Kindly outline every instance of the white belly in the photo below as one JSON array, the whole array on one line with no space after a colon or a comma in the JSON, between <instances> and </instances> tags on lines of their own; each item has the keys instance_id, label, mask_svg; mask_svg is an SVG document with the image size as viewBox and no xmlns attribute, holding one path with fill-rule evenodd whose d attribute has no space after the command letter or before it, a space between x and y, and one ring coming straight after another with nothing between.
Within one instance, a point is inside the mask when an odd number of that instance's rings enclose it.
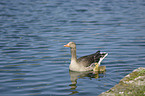
<instances>
[{"instance_id":1,"label":"white belly","mask_svg":"<svg viewBox=\"0 0 145 96\"><path fill-rule=\"evenodd\" d=\"M81 66L78 64L76 63L78 62L73 61L75 62L71 61L71 63L69 67L70 70L75 71L89 71L93 69L93 67L89 66L91 67L87 67Z\"/></svg>"}]
</instances>

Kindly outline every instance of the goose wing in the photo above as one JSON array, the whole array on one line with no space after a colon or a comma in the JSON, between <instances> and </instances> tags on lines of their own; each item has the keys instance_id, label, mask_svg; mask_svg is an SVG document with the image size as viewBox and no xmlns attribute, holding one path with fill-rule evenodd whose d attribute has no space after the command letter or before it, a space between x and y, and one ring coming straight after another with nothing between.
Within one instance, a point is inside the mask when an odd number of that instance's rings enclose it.
<instances>
[{"instance_id":1,"label":"goose wing","mask_svg":"<svg viewBox=\"0 0 145 96\"><path fill-rule=\"evenodd\" d=\"M77 60L78 63L85 67L87 67L91 65L91 64L95 62L99 62L101 54L100 55L100 51L97 51L96 53L89 55L81 57L78 59Z\"/></svg>"}]
</instances>

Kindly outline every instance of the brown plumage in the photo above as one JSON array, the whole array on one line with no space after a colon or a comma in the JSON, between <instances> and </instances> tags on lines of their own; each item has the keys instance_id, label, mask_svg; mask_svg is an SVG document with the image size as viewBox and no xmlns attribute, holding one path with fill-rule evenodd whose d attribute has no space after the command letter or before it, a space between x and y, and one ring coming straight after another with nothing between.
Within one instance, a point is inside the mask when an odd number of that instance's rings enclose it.
<instances>
[{"instance_id":1,"label":"brown plumage","mask_svg":"<svg viewBox=\"0 0 145 96\"><path fill-rule=\"evenodd\" d=\"M97 51L96 53L89 55L81 57L77 59L76 52L76 44L74 42L70 42L66 45L63 46L66 47L70 47L71 49L71 63L69 67L70 70L75 71L86 71L93 70L94 66L95 67L94 63L98 63L100 66L101 61L109 54L104 52L102 53L99 52L101 51Z\"/></svg>"}]
</instances>

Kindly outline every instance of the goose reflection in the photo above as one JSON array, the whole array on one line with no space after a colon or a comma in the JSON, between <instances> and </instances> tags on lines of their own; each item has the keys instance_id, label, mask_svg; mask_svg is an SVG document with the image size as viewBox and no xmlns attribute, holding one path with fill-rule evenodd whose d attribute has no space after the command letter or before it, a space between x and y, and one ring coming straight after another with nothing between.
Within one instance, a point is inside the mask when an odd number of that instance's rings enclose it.
<instances>
[{"instance_id":1,"label":"goose reflection","mask_svg":"<svg viewBox=\"0 0 145 96\"><path fill-rule=\"evenodd\" d=\"M78 93L80 93L74 89L78 88L77 87L77 81L80 77L81 78L89 77L90 81L92 78L97 78L95 79L99 78L103 78L105 75L105 71L101 72L95 72L95 73L92 71L82 72L78 72L69 70L70 79L72 83L73 84L68 85L72 87L69 89L74 91L71 91L72 93L68 95L72 95ZM104 74L100 76L99 75L99 74Z\"/></svg>"}]
</instances>

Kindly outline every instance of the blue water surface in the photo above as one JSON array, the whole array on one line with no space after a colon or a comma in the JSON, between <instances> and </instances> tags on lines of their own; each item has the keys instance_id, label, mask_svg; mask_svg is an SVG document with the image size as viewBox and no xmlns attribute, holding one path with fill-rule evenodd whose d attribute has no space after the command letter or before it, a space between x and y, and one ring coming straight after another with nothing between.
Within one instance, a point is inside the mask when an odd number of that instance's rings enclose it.
<instances>
[{"instance_id":1,"label":"blue water surface","mask_svg":"<svg viewBox=\"0 0 145 96\"><path fill-rule=\"evenodd\" d=\"M135 69L139 67L145 67L145 1L143 0L1 0L0 3L0 92L1 96L54 96L56 95L61 96L65 95L86 96L96 96L103 92L108 90L116 84L126 75L131 72ZM77 56L79 57L90 54L94 53L98 50L110 53L107 57L102 63L101 65L106 66L106 72L97 75L88 73L83 73L73 72L69 71L69 66L71 57L69 48L65 48L62 46L66 44L71 41L75 42L77 45Z\"/></svg>"}]
</instances>

